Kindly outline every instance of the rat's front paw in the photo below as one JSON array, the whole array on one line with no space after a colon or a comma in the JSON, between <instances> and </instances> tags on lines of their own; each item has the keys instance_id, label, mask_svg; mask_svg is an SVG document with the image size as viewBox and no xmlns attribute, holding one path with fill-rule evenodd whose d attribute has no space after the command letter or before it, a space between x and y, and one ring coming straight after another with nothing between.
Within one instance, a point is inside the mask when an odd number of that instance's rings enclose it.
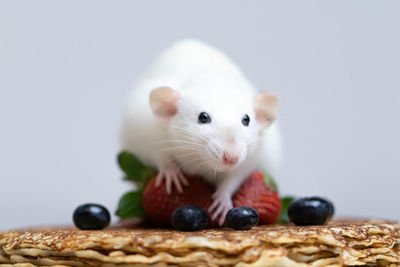
<instances>
[{"instance_id":1,"label":"rat's front paw","mask_svg":"<svg viewBox=\"0 0 400 267\"><path fill-rule=\"evenodd\" d=\"M230 195L226 194L222 194L217 191L212 197L213 198L213 202L211 206L209 207L208 211L210 212L211 216L211 220L213 220L217 219L220 226L224 223L227 212L233 207L232 202Z\"/></svg>"},{"instance_id":2,"label":"rat's front paw","mask_svg":"<svg viewBox=\"0 0 400 267\"><path fill-rule=\"evenodd\" d=\"M190 184L188 182L187 180L181 172L179 168L174 166L175 167L170 167L160 170L157 176L156 181L156 186L162 185L161 184L164 179L165 181L167 194L170 194L172 185L173 184L178 192L181 193L183 192L182 184L186 186Z\"/></svg>"}]
</instances>

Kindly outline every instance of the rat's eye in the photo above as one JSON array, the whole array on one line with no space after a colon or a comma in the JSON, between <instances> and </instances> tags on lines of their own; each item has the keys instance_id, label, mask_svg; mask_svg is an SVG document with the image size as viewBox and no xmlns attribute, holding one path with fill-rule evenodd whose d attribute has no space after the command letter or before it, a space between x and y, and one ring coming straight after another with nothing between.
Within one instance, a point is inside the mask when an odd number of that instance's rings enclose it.
<instances>
[{"instance_id":1,"label":"rat's eye","mask_svg":"<svg viewBox=\"0 0 400 267\"><path fill-rule=\"evenodd\" d=\"M245 114L242 119L242 123L244 126L248 126L250 122L250 119L248 115L246 114Z\"/></svg>"},{"instance_id":2,"label":"rat's eye","mask_svg":"<svg viewBox=\"0 0 400 267\"><path fill-rule=\"evenodd\" d=\"M209 115L207 115L209 114L205 112L201 112L199 115L198 120L199 123L203 124L210 123L211 121L211 119Z\"/></svg>"}]
</instances>

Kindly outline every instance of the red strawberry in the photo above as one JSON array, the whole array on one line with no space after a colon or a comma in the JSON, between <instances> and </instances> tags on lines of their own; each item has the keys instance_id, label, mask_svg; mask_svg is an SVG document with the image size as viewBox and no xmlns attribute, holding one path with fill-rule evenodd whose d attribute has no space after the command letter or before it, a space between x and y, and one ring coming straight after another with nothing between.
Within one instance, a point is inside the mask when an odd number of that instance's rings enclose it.
<instances>
[{"instance_id":1,"label":"red strawberry","mask_svg":"<svg viewBox=\"0 0 400 267\"><path fill-rule=\"evenodd\" d=\"M184 204L189 204L198 206L203 208L206 210L211 204L211 197L213 193L213 188L202 179L187 175L185 175L190 185L184 187L183 193L178 193L173 186L171 194L167 194L165 186L165 181L158 187L155 186L156 176L151 179L146 186L143 193L143 205L145 212L154 225L161 227L166 226L171 226L171 217L174 210Z\"/></svg>"},{"instance_id":2,"label":"red strawberry","mask_svg":"<svg viewBox=\"0 0 400 267\"><path fill-rule=\"evenodd\" d=\"M258 211L259 215L259 224L270 224L276 222L279 217L281 210L281 202L278 194L275 189L268 188L264 180L264 174L260 171L254 171L241 186L232 199L234 207L243 206L248 206L252 207Z\"/></svg>"}]
</instances>

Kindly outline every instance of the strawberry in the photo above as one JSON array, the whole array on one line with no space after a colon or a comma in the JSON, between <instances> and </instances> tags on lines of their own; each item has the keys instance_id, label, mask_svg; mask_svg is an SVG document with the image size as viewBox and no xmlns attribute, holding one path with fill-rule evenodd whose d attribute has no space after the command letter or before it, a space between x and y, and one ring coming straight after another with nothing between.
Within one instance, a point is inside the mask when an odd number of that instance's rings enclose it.
<instances>
[{"instance_id":1,"label":"strawberry","mask_svg":"<svg viewBox=\"0 0 400 267\"><path fill-rule=\"evenodd\" d=\"M213 193L213 188L207 183L203 179L197 178L193 176L185 175L190 185L184 187L183 193L178 193L173 186L171 194L167 194L165 184L165 180L159 187L155 187L156 175L149 181L144 189L143 194L142 201L145 213L154 225L161 227L164 226L171 226L171 217L174 210L184 204L189 204L198 206L203 208L206 210L211 204L211 197Z\"/></svg>"},{"instance_id":2,"label":"strawberry","mask_svg":"<svg viewBox=\"0 0 400 267\"><path fill-rule=\"evenodd\" d=\"M118 155L118 162L125 175L125 180L133 181L136 185L136 190L125 193L120 199L116 213L123 221L134 218L139 219L143 219L145 215L157 226L171 226L171 215L175 209L184 204L189 204L198 206L207 210L212 202L211 196L214 190L212 186L206 183L203 179L192 176L186 175L189 185L184 187L184 192L179 194L173 186L171 195L166 193L165 182L156 188L155 182L157 174L157 170L144 166L135 156L128 152L124 151ZM250 206L254 208L258 211L260 217L259 224L265 224L274 223L279 216L281 209L281 202L273 182L272 178L259 171L255 171L243 183L232 199L234 207L243 206ZM210 222L208 227L217 227L217 222Z\"/></svg>"},{"instance_id":3,"label":"strawberry","mask_svg":"<svg viewBox=\"0 0 400 267\"><path fill-rule=\"evenodd\" d=\"M268 187L265 182L271 177L265 175L260 171L254 171L243 183L235 194L232 199L234 207L244 206L248 206L252 207L258 211L259 215L259 224L270 224L276 222L280 215L281 209L281 201L275 187L271 185Z\"/></svg>"}]
</instances>

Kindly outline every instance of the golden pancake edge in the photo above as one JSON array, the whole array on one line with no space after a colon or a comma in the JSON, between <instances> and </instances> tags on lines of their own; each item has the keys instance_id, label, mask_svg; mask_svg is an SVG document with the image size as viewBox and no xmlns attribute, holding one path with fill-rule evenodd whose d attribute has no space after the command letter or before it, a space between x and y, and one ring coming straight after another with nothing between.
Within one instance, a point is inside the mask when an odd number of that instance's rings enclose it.
<instances>
[{"instance_id":1,"label":"golden pancake edge","mask_svg":"<svg viewBox=\"0 0 400 267\"><path fill-rule=\"evenodd\" d=\"M335 220L326 225L318 226L271 225L257 226L250 230L240 231L224 228L190 232L183 232L166 229L136 229L110 228L99 231L84 231L73 228L46 228L1 232L0 237L0 266L19 266L23 267L40 266L166 266L295 266L303 267L336 266L400 266L400 223L378 220Z\"/></svg>"}]
</instances>

